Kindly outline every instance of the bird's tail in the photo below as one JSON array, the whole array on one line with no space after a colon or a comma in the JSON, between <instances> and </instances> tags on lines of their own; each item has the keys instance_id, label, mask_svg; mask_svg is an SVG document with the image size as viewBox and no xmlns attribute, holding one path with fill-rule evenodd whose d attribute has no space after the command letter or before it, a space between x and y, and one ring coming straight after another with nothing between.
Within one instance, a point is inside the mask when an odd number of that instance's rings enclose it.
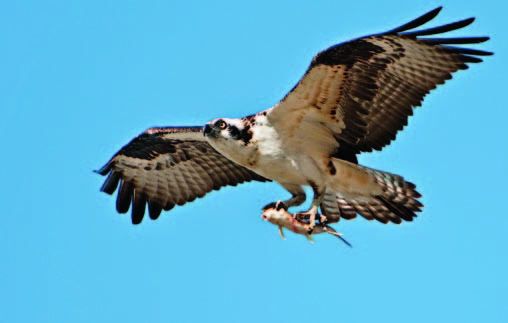
<instances>
[{"instance_id":1,"label":"bird's tail","mask_svg":"<svg viewBox=\"0 0 508 323\"><path fill-rule=\"evenodd\" d=\"M399 224L404 220L411 221L416 216L415 212L422 212L423 205L418 200L421 196L416 190L416 186L412 183L404 180L401 176L353 164L342 160L332 159L336 174L332 177L337 178L332 186L326 193L321 208L329 223L337 222L340 218L353 219L358 214L369 220L377 220L383 223L393 222Z\"/></svg>"}]
</instances>

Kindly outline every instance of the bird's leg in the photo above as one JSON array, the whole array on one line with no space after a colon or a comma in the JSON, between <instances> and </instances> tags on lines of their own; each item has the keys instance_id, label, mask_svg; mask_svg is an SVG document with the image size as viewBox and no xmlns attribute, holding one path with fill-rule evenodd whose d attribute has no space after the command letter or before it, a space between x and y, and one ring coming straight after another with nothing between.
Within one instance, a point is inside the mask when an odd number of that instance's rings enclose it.
<instances>
[{"instance_id":1,"label":"bird's leg","mask_svg":"<svg viewBox=\"0 0 508 323\"><path fill-rule=\"evenodd\" d=\"M309 219L309 225L308 234L312 234L316 221L316 214L317 216L319 206L322 202L325 196L326 187L320 187L312 182L310 184L313 190L314 196L311 207L307 212L297 213L294 214L294 217L299 220L304 219ZM320 216L320 223L326 222L326 216Z\"/></svg>"},{"instance_id":2,"label":"bird's leg","mask_svg":"<svg viewBox=\"0 0 508 323\"><path fill-rule=\"evenodd\" d=\"M293 195L291 198L285 201L280 200L276 202L269 203L269 204L263 207L263 211L275 208L277 211L281 209L288 210L289 207L298 206L305 202L306 198L305 192L301 186L292 184L280 184Z\"/></svg>"}]
</instances>

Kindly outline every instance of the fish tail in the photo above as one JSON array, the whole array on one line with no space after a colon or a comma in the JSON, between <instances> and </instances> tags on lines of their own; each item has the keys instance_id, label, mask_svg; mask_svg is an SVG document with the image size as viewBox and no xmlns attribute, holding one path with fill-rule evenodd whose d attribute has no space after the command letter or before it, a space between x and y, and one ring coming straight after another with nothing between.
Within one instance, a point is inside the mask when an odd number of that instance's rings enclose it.
<instances>
[{"instance_id":1,"label":"fish tail","mask_svg":"<svg viewBox=\"0 0 508 323\"><path fill-rule=\"evenodd\" d=\"M335 231L332 227L328 226L326 226L325 229L325 231L335 236L341 240L348 246L352 248L352 246L346 239L342 237L342 234Z\"/></svg>"}]
</instances>

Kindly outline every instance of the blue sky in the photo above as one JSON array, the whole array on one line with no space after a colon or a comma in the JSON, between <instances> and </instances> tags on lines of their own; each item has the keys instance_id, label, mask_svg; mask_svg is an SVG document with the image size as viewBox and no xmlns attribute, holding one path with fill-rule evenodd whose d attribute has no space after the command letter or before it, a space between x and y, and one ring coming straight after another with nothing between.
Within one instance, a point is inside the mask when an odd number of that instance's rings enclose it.
<instances>
[{"instance_id":1,"label":"blue sky","mask_svg":"<svg viewBox=\"0 0 508 323\"><path fill-rule=\"evenodd\" d=\"M0 255L0 322L249 322L497 322L508 321L505 301L508 290L506 230L508 219L504 204L507 200L506 110L506 2L496 1L264 1L246 2L232 1L5 1L0 4L0 96L2 141ZM260 219L260 208L267 203L288 196L277 184L250 184L220 190L184 207L177 208L152 221L133 227L128 216L115 213L115 198L98 191L104 179L93 172L134 136L154 125L199 125L218 117L239 117L271 107L299 80L316 51L349 39L391 29L440 5L445 7L435 23L445 23L475 15L479 20L457 35L490 35L493 39L480 47L497 53L481 64L454 76L454 80L430 94L394 144L381 152L359 157L362 164L400 174L418 185L426 210L413 224L385 225L360 219L335 225L355 247L350 250L332 236L317 236L313 245L301 236L288 233L286 242L279 238L276 227Z\"/></svg>"}]
</instances>

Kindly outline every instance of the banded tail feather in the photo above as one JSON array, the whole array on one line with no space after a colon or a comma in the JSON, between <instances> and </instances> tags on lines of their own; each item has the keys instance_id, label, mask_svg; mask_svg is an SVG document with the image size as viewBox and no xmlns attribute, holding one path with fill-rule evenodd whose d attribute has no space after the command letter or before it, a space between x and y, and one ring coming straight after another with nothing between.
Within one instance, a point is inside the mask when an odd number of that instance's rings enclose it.
<instances>
[{"instance_id":1,"label":"banded tail feather","mask_svg":"<svg viewBox=\"0 0 508 323\"><path fill-rule=\"evenodd\" d=\"M337 222L341 217L348 220L355 219L358 213L367 220L376 220L382 223L393 223L400 224L404 221L411 221L417 216L416 213L421 212L423 207L422 203L417 200L422 196L416 189L415 185L398 175L386 172L348 163L347 166L363 176L367 175L370 181L365 183L365 187L369 188L370 194L358 194L356 190L347 192L343 191L339 192L327 191L324 199L321 205L321 210L329 222ZM359 176L355 174L352 176Z\"/></svg>"}]
</instances>

